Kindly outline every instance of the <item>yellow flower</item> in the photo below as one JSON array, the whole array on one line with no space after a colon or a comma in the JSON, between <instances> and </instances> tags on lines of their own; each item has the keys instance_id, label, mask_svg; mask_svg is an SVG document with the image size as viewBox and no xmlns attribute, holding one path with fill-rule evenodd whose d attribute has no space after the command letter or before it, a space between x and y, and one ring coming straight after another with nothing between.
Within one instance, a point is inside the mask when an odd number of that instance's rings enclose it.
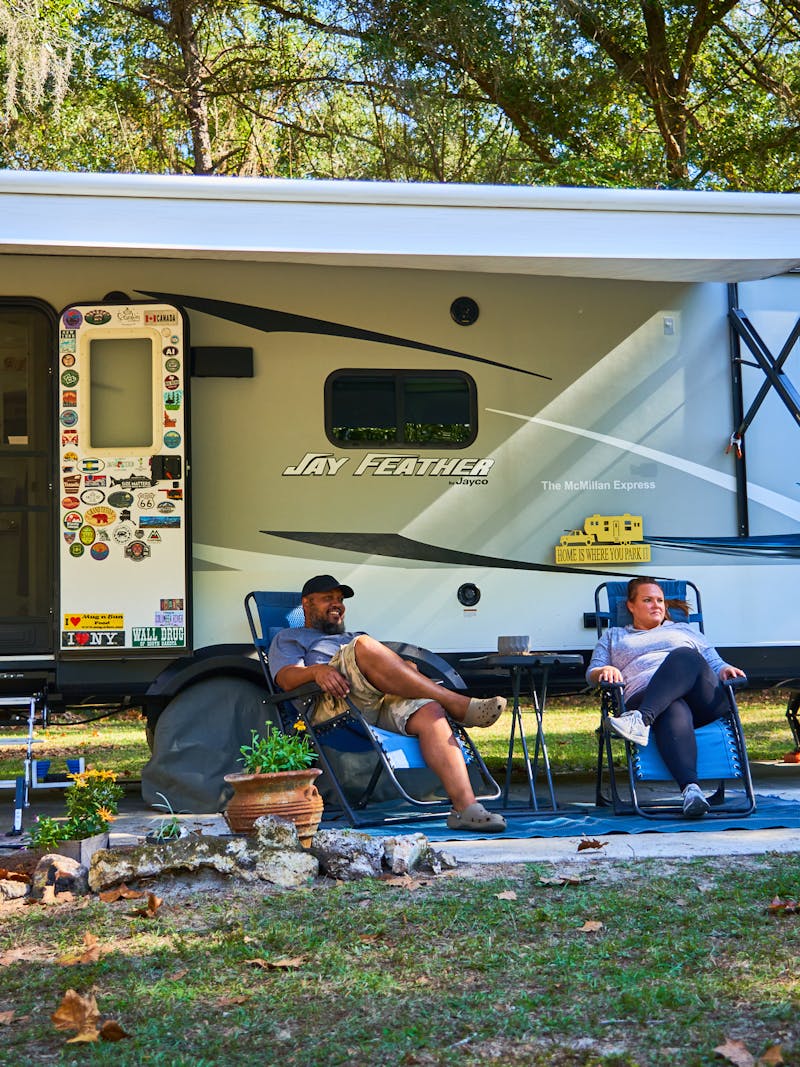
<instances>
[{"instance_id":1,"label":"yellow flower","mask_svg":"<svg viewBox=\"0 0 800 1067\"><path fill-rule=\"evenodd\" d=\"M99 807L96 812L97 816L107 822L113 821L115 817L114 813L108 809L104 807Z\"/></svg>"},{"instance_id":2,"label":"yellow flower","mask_svg":"<svg viewBox=\"0 0 800 1067\"><path fill-rule=\"evenodd\" d=\"M302 718L294 723L293 729L297 732L305 732L307 728Z\"/></svg>"}]
</instances>

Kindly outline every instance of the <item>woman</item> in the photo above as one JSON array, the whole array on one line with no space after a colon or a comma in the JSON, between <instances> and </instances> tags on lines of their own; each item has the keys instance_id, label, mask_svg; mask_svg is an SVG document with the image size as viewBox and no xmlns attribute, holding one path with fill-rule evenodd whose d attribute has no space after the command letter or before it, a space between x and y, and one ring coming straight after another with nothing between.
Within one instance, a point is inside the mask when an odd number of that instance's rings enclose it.
<instances>
[{"instance_id":1,"label":"woman","mask_svg":"<svg viewBox=\"0 0 800 1067\"><path fill-rule=\"evenodd\" d=\"M723 716L728 706L723 680L745 676L742 670L724 662L705 637L687 624L669 620L663 590L653 578L639 577L628 582L627 605L633 624L623 627L609 627L596 646L586 673L588 683L610 682L623 684L627 714L608 719L610 727L623 738L640 745L647 745L651 726L659 752L682 792L684 817L703 816L709 809L709 804L697 782L697 748L694 730Z\"/></svg>"}]
</instances>

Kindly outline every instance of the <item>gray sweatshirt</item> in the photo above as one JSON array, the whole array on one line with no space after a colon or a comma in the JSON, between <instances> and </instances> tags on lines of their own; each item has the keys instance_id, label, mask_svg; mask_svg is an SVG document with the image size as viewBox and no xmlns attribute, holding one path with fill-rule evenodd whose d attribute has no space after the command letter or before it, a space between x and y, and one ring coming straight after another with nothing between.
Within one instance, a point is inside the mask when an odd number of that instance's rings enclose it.
<instances>
[{"instance_id":1,"label":"gray sweatshirt","mask_svg":"<svg viewBox=\"0 0 800 1067\"><path fill-rule=\"evenodd\" d=\"M688 624L666 621L659 626L644 630L636 630L632 626L620 627L610 627L599 640L594 650L586 675L590 683L590 674L595 668L614 666L621 671L624 683L624 695L627 700L646 686L655 672L670 652L679 647L691 647L700 652L717 675L727 665L703 635Z\"/></svg>"}]
</instances>

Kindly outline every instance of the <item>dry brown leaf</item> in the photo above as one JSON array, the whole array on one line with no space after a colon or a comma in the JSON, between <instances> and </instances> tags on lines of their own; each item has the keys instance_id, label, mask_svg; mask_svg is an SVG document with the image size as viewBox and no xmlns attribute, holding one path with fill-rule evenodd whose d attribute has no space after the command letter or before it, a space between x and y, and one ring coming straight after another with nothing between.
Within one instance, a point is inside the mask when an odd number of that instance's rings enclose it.
<instances>
[{"instance_id":1,"label":"dry brown leaf","mask_svg":"<svg viewBox=\"0 0 800 1067\"><path fill-rule=\"evenodd\" d=\"M586 920L582 927L578 928L578 932L596 932L602 929L604 925L602 921L592 920Z\"/></svg>"},{"instance_id":2,"label":"dry brown leaf","mask_svg":"<svg viewBox=\"0 0 800 1067\"><path fill-rule=\"evenodd\" d=\"M146 906L132 911L128 914L132 917L154 918L163 901L152 892L147 892L147 902Z\"/></svg>"},{"instance_id":3,"label":"dry brown leaf","mask_svg":"<svg viewBox=\"0 0 800 1067\"><path fill-rule=\"evenodd\" d=\"M721 1056L737 1067L756 1067L756 1061L743 1042L739 1040L732 1040L727 1037L725 1043L714 1048L714 1052Z\"/></svg>"},{"instance_id":4,"label":"dry brown leaf","mask_svg":"<svg viewBox=\"0 0 800 1067\"><path fill-rule=\"evenodd\" d=\"M145 896L144 892L128 888L126 884L122 883L121 885L100 893L98 898L105 903L112 903L122 899L136 899Z\"/></svg>"},{"instance_id":5,"label":"dry brown leaf","mask_svg":"<svg viewBox=\"0 0 800 1067\"><path fill-rule=\"evenodd\" d=\"M111 950L101 946L96 936L88 932L84 934L84 948L83 952L73 953L61 958L57 962L63 966L70 966L78 964L93 963L97 962L102 954Z\"/></svg>"},{"instance_id":6,"label":"dry brown leaf","mask_svg":"<svg viewBox=\"0 0 800 1067\"><path fill-rule=\"evenodd\" d=\"M0 1012L0 1025L9 1025L14 1018L15 1014L14 1010L9 1010L11 1011Z\"/></svg>"},{"instance_id":7,"label":"dry brown leaf","mask_svg":"<svg viewBox=\"0 0 800 1067\"><path fill-rule=\"evenodd\" d=\"M508 890L495 894L496 899L514 901L518 899L515 891L511 890Z\"/></svg>"},{"instance_id":8,"label":"dry brown leaf","mask_svg":"<svg viewBox=\"0 0 800 1067\"><path fill-rule=\"evenodd\" d=\"M775 896L767 908L767 913L778 914L794 914L800 911L800 906L797 902L789 900L784 900Z\"/></svg>"},{"instance_id":9,"label":"dry brown leaf","mask_svg":"<svg viewBox=\"0 0 800 1067\"><path fill-rule=\"evenodd\" d=\"M386 885L395 886L405 888L410 891L414 891L427 883L415 879L407 874L401 876L390 876L382 879Z\"/></svg>"},{"instance_id":10,"label":"dry brown leaf","mask_svg":"<svg viewBox=\"0 0 800 1067\"><path fill-rule=\"evenodd\" d=\"M601 841L595 838L591 838L583 837L576 848L578 852L589 849L600 849L607 846L609 842L607 841Z\"/></svg>"},{"instance_id":11,"label":"dry brown leaf","mask_svg":"<svg viewBox=\"0 0 800 1067\"><path fill-rule=\"evenodd\" d=\"M24 883L31 883L31 877L23 872L17 871L11 871L0 867L0 880L9 881L16 881Z\"/></svg>"},{"instance_id":12,"label":"dry brown leaf","mask_svg":"<svg viewBox=\"0 0 800 1067\"><path fill-rule=\"evenodd\" d=\"M56 894L54 885L46 885L43 890L42 896L39 902L43 905L56 904Z\"/></svg>"},{"instance_id":13,"label":"dry brown leaf","mask_svg":"<svg viewBox=\"0 0 800 1067\"><path fill-rule=\"evenodd\" d=\"M232 996L226 996L218 998L216 1002L216 1006L224 1008L225 1007L243 1004L247 1002L248 997L244 995L234 995Z\"/></svg>"},{"instance_id":14,"label":"dry brown leaf","mask_svg":"<svg viewBox=\"0 0 800 1067\"><path fill-rule=\"evenodd\" d=\"M94 1030L98 1034L97 1026L100 1016L95 997L91 994L85 997L72 988L65 993L61 1003L51 1017L56 1029L63 1031L76 1030L81 1035L88 1031Z\"/></svg>"},{"instance_id":15,"label":"dry brown leaf","mask_svg":"<svg viewBox=\"0 0 800 1067\"><path fill-rule=\"evenodd\" d=\"M779 1043L769 1047L761 1056L757 1062L757 1067L775 1067L775 1065L781 1065L785 1062L782 1055L782 1047Z\"/></svg>"},{"instance_id":16,"label":"dry brown leaf","mask_svg":"<svg viewBox=\"0 0 800 1067\"><path fill-rule=\"evenodd\" d=\"M100 1036L103 1041L116 1042L121 1040L130 1036L121 1026L119 1023L113 1020L106 1020L102 1025L100 1029Z\"/></svg>"},{"instance_id":17,"label":"dry brown leaf","mask_svg":"<svg viewBox=\"0 0 800 1067\"><path fill-rule=\"evenodd\" d=\"M561 875L557 875L555 876L540 876L538 884L549 886L562 886L565 880Z\"/></svg>"},{"instance_id":18,"label":"dry brown leaf","mask_svg":"<svg viewBox=\"0 0 800 1067\"><path fill-rule=\"evenodd\" d=\"M307 956L297 956L284 958L268 961L267 968L274 969L294 969L303 966L307 960Z\"/></svg>"},{"instance_id":19,"label":"dry brown leaf","mask_svg":"<svg viewBox=\"0 0 800 1067\"><path fill-rule=\"evenodd\" d=\"M20 948L12 948L0 954L0 966L9 966L26 958L25 950Z\"/></svg>"},{"instance_id":20,"label":"dry brown leaf","mask_svg":"<svg viewBox=\"0 0 800 1067\"><path fill-rule=\"evenodd\" d=\"M188 969L184 969L177 971L167 977L168 981L177 982L181 980L189 973Z\"/></svg>"}]
</instances>

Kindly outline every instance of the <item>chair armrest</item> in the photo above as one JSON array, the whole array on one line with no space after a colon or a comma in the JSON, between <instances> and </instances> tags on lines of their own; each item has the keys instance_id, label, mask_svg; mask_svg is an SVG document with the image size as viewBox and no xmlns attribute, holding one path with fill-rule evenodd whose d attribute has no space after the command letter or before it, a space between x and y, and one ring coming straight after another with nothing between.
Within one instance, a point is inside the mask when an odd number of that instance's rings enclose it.
<instances>
[{"instance_id":1,"label":"chair armrest","mask_svg":"<svg viewBox=\"0 0 800 1067\"><path fill-rule=\"evenodd\" d=\"M309 682L290 691L285 691L281 690L275 693L269 694L265 694L265 699L267 703L274 704L297 699L303 699L321 694L323 690L314 682Z\"/></svg>"},{"instance_id":2,"label":"chair armrest","mask_svg":"<svg viewBox=\"0 0 800 1067\"><path fill-rule=\"evenodd\" d=\"M735 677L723 680L723 685L727 686L732 689L742 688L747 685L749 681L745 675L744 677Z\"/></svg>"}]
</instances>

